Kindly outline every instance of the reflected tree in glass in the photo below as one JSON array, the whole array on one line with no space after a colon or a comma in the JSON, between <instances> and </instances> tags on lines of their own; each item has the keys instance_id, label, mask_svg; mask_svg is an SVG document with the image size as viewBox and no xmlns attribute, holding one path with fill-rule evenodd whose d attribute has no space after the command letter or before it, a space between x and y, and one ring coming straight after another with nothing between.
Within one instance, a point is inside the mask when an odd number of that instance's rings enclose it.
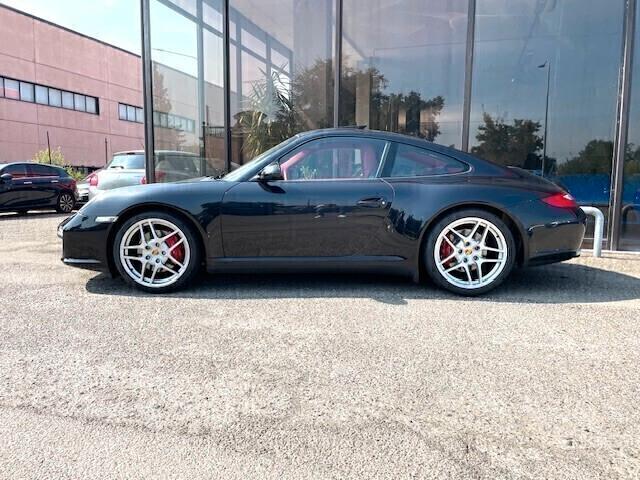
<instances>
[{"instance_id":1,"label":"reflected tree in glass","mask_svg":"<svg viewBox=\"0 0 640 480\"><path fill-rule=\"evenodd\" d=\"M541 123L526 119L514 119L513 123L506 123L503 119L493 117L486 111L483 115L483 124L479 126L476 136L477 144L471 148L471 153L505 166L515 166L534 171L541 168L541 152L543 148L543 139L540 133ZM547 158L545 169L553 170L556 160Z\"/></svg>"}]
</instances>

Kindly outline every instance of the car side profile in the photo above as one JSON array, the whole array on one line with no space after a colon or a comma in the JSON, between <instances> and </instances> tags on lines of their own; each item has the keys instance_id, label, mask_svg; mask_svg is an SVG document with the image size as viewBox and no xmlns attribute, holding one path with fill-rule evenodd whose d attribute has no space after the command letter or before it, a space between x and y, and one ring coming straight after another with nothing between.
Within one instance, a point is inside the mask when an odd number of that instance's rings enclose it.
<instances>
[{"instance_id":1,"label":"car side profile","mask_svg":"<svg viewBox=\"0 0 640 480\"><path fill-rule=\"evenodd\" d=\"M58 232L63 241L63 260L67 265L106 271L147 292L165 292L185 286L203 266L210 272L307 271L369 271L406 275L417 281L428 277L437 285L459 294L476 295L489 291L504 281L515 266L528 266L561 261L578 256L585 231L585 216L570 195L554 184L518 169L503 167L456 150L416 138L384 132L345 128L314 131L296 135L220 179L206 178L171 184L155 184L114 190L97 197L60 225Z\"/></svg>"},{"instance_id":2,"label":"car side profile","mask_svg":"<svg viewBox=\"0 0 640 480\"><path fill-rule=\"evenodd\" d=\"M61 167L31 162L14 162L0 165L0 211L24 213L29 210L46 209L55 209L61 213L70 213L75 207L77 199L76 181Z\"/></svg>"}]
</instances>

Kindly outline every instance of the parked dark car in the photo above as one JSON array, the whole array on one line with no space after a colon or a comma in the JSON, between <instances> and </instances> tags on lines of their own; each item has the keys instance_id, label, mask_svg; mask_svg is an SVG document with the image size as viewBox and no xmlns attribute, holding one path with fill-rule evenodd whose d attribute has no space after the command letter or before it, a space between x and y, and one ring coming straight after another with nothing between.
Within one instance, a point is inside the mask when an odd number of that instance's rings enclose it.
<instances>
[{"instance_id":1,"label":"parked dark car","mask_svg":"<svg viewBox=\"0 0 640 480\"><path fill-rule=\"evenodd\" d=\"M329 129L298 134L220 179L207 178L172 184L157 184L125 188L102 194L60 225L58 234L63 238L63 261L69 265L105 270L148 292L164 292L186 285L203 265L211 272L257 272L263 270L307 271L311 270L391 272L410 276L417 281L427 275L438 285L459 294L478 295L502 283L516 265L525 266L563 261L578 255L585 230L585 216L568 193L550 182L517 169L503 167L456 150L415 138L396 134L350 129Z\"/></svg>"},{"instance_id":2,"label":"parked dark car","mask_svg":"<svg viewBox=\"0 0 640 480\"><path fill-rule=\"evenodd\" d=\"M63 168L55 166L29 162L14 162L0 165L0 211L12 211L22 213L31 210L55 208L58 212L69 213L74 209L77 199L77 193L76 182Z\"/></svg>"}]
</instances>

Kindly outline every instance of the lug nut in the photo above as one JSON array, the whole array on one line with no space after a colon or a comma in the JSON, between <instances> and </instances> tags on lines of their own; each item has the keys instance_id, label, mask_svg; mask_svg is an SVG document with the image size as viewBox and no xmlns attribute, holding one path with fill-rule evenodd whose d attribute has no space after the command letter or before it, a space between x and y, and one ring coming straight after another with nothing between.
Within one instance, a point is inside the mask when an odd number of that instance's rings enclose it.
<instances>
[{"instance_id":1,"label":"lug nut","mask_svg":"<svg viewBox=\"0 0 640 480\"><path fill-rule=\"evenodd\" d=\"M463 262L466 263L468 262L468 260L465 256L465 258L463 258Z\"/></svg>"},{"instance_id":2,"label":"lug nut","mask_svg":"<svg viewBox=\"0 0 640 480\"><path fill-rule=\"evenodd\" d=\"M156 259L156 263L160 263L160 259Z\"/></svg>"},{"instance_id":3,"label":"lug nut","mask_svg":"<svg viewBox=\"0 0 640 480\"><path fill-rule=\"evenodd\" d=\"M476 257L475 255L473 258L474 261L477 261L478 259L477 255Z\"/></svg>"},{"instance_id":4,"label":"lug nut","mask_svg":"<svg viewBox=\"0 0 640 480\"><path fill-rule=\"evenodd\" d=\"M475 250L480 250L480 247L479 246L475 246Z\"/></svg>"},{"instance_id":5,"label":"lug nut","mask_svg":"<svg viewBox=\"0 0 640 480\"><path fill-rule=\"evenodd\" d=\"M145 260L149 260L150 258L150 257L148 254L145 258L147 259Z\"/></svg>"},{"instance_id":6,"label":"lug nut","mask_svg":"<svg viewBox=\"0 0 640 480\"><path fill-rule=\"evenodd\" d=\"M458 252L460 254L462 254L463 251L461 250L463 249L459 249Z\"/></svg>"},{"instance_id":7,"label":"lug nut","mask_svg":"<svg viewBox=\"0 0 640 480\"><path fill-rule=\"evenodd\" d=\"M165 253L167 252L163 251L161 252L163 256L167 254Z\"/></svg>"}]
</instances>

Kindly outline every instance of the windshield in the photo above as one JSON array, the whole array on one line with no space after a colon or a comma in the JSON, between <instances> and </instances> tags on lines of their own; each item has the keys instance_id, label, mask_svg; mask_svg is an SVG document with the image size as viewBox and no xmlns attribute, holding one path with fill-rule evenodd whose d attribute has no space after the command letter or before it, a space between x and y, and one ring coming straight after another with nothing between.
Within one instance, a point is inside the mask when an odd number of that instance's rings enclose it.
<instances>
[{"instance_id":1,"label":"windshield","mask_svg":"<svg viewBox=\"0 0 640 480\"><path fill-rule=\"evenodd\" d=\"M244 176L247 172L252 170L256 164L263 160L273 152L280 148L285 146L293 141L298 136L295 136L269 149L245 164L230 172L223 177L222 180L227 181L237 181Z\"/></svg>"},{"instance_id":2,"label":"windshield","mask_svg":"<svg viewBox=\"0 0 640 480\"><path fill-rule=\"evenodd\" d=\"M111 161L106 168L110 169L112 168L125 169L141 169L141 170L145 168L145 158L144 154L118 154L114 155Z\"/></svg>"}]
</instances>

